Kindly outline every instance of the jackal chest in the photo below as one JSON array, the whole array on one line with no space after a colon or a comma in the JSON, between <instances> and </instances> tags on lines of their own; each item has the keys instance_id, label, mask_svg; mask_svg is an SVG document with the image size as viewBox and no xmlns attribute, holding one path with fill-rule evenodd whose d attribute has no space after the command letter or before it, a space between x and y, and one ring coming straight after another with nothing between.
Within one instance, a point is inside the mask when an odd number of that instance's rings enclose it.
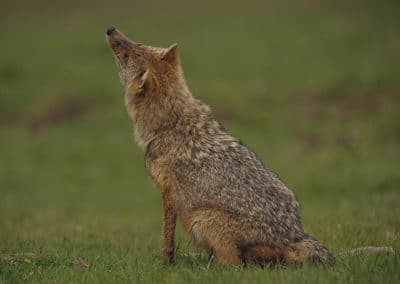
<instances>
[{"instance_id":1,"label":"jackal chest","mask_svg":"<svg viewBox=\"0 0 400 284\"><path fill-rule=\"evenodd\" d=\"M162 159L152 159L146 158L145 162L145 166L148 173L150 177L156 186L162 191L167 190L171 190L173 187L173 182L172 180L170 166L168 162Z\"/></svg>"}]
</instances>

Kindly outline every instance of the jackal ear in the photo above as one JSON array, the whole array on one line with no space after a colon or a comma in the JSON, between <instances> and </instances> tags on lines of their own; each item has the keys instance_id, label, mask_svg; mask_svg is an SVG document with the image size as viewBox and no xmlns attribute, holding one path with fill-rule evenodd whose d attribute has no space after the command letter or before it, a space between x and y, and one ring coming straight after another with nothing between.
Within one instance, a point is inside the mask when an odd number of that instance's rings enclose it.
<instances>
[{"instance_id":1,"label":"jackal ear","mask_svg":"<svg viewBox=\"0 0 400 284\"><path fill-rule=\"evenodd\" d=\"M165 60L166 61L172 65L175 65L179 63L179 57L178 48L178 44L176 43L165 49L161 55L161 60Z\"/></svg>"},{"instance_id":2,"label":"jackal ear","mask_svg":"<svg viewBox=\"0 0 400 284\"><path fill-rule=\"evenodd\" d=\"M146 90L148 87L150 80L150 73L149 69L145 69L147 70L143 71L133 78L127 87L127 93L133 95L140 95L138 96L144 95Z\"/></svg>"}]
</instances>

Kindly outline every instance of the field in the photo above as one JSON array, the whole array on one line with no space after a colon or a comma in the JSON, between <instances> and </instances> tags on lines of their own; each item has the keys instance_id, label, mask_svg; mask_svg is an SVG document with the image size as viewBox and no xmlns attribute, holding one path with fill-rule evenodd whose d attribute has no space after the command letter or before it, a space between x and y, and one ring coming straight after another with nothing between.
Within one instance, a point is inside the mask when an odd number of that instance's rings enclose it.
<instances>
[{"instance_id":1,"label":"field","mask_svg":"<svg viewBox=\"0 0 400 284\"><path fill-rule=\"evenodd\" d=\"M17 1L5 0L0 11L1 34L0 49L0 282L11 283L33 282L156 283L400 283L400 18L398 1L289 1L246 1L246 5L233 1L161 1L156 3L143 1ZM132 127L123 104L123 92L112 55L105 42L105 29L112 24L135 40L150 45L166 47L178 41L186 78L194 95L210 105L215 115L231 133L239 137L294 190L300 202L302 219L306 231L323 242L337 255L344 249L365 246L393 246L396 255L374 256L338 257L333 265L323 266L307 265L300 269L289 267L260 268L256 267L220 269L214 261L208 268L206 254L191 246L179 227L177 234L178 258L175 266L163 267L161 263L161 212L159 192L147 177L143 164L143 154L133 141Z\"/></svg>"}]
</instances>

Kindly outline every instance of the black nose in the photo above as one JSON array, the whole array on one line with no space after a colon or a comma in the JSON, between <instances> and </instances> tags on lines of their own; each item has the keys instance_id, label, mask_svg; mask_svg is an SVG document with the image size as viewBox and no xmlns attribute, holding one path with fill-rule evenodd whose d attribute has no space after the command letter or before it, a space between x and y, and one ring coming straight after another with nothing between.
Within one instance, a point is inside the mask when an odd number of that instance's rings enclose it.
<instances>
[{"instance_id":1,"label":"black nose","mask_svg":"<svg viewBox=\"0 0 400 284\"><path fill-rule=\"evenodd\" d=\"M111 35L116 29L115 28L111 26L112 27L110 27L106 30L106 34L108 35Z\"/></svg>"}]
</instances>

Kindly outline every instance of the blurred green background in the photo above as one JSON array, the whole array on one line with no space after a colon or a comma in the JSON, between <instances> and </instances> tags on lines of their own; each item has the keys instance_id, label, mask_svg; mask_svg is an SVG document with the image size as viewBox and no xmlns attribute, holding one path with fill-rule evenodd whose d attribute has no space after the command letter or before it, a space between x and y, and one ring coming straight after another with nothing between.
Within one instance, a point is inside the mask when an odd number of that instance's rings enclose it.
<instances>
[{"instance_id":1,"label":"blurred green background","mask_svg":"<svg viewBox=\"0 0 400 284\"><path fill-rule=\"evenodd\" d=\"M400 249L400 4L396 1L227 1L20 1L2 0L0 12L1 33L0 48L0 281L11 282L172 282L176 283L201 282L223 283L240 282L393 282L400 281L400 256L367 256L339 258L333 266L307 266L300 270L291 268L262 269L257 267L220 270L215 263L208 270L206 257L188 255L198 250L188 244L180 229L177 236L178 256L176 267L163 268L159 257L161 249L161 214L159 192L151 183L145 172L142 153L133 141L131 124L124 108L123 95L112 54L105 42L105 29L112 24L134 40L150 45L166 47L177 41L186 78L194 95L211 106L215 115L232 134L239 137L294 190L299 200L304 228L336 253L345 248L372 245L385 245Z\"/></svg>"}]
</instances>

